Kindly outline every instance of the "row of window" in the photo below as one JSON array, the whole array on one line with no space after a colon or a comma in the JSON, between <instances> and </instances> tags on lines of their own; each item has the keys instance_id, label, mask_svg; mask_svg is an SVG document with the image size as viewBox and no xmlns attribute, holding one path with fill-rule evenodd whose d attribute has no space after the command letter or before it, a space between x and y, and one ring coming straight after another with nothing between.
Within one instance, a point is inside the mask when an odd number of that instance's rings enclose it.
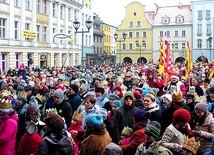
<instances>
[{"instance_id":1,"label":"row of window","mask_svg":"<svg viewBox=\"0 0 214 155\"><path fill-rule=\"evenodd\" d=\"M212 25L210 24L206 24L206 32L207 34L211 34L212 32ZM202 24L197 24L197 34L202 34L203 28Z\"/></svg>"},{"instance_id":2,"label":"row of window","mask_svg":"<svg viewBox=\"0 0 214 155\"><path fill-rule=\"evenodd\" d=\"M204 17L205 14L205 18L211 18L211 10L206 10L203 12L202 10L198 10L198 15L197 15L199 19Z\"/></svg>"},{"instance_id":3,"label":"row of window","mask_svg":"<svg viewBox=\"0 0 214 155\"><path fill-rule=\"evenodd\" d=\"M186 31L185 30L181 30L181 32L180 32L177 30L174 31L174 37L180 37L178 36L185 37L186 37ZM166 31L164 34L164 31L160 31L159 34L160 37L165 37L163 36L170 37L173 35L172 33L171 35L171 31Z\"/></svg>"}]
</instances>

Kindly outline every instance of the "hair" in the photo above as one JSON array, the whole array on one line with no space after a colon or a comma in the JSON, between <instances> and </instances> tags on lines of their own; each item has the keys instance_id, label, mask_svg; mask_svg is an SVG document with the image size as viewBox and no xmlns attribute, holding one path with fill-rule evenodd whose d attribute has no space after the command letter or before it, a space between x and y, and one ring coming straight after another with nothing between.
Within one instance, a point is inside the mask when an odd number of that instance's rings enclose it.
<instances>
[{"instance_id":1,"label":"hair","mask_svg":"<svg viewBox=\"0 0 214 155\"><path fill-rule=\"evenodd\" d=\"M155 96L151 93L146 94L144 97L149 97L154 103L156 101Z\"/></svg>"},{"instance_id":2,"label":"hair","mask_svg":"<svg viewBox=\"0 0 214 155\"><path fill-rule=\"evenodd\" d=\"M96 99L94 97L90 96L88 96L88 98L87 96L85 100L89 100L90 103L95 104L96 103Z\"/></svg>"}]
</instances>

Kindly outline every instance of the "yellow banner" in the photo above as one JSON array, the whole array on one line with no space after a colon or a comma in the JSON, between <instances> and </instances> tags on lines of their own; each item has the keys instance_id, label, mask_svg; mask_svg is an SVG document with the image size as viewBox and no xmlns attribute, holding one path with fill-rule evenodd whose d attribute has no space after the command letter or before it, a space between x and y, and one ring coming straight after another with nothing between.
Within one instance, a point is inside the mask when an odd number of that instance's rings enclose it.
<instances>
[{"instance_id":1,"label":"yellow banner","mask_svg":"<svg viewBox=\"0 0 214 155\"><path fill-rule=\"evenodd\" d=\"M34 31L27 30L23 30L23 34L22 32L23 38L34 39L36 38L36 32Z\"/></svg>"}]
</instances>

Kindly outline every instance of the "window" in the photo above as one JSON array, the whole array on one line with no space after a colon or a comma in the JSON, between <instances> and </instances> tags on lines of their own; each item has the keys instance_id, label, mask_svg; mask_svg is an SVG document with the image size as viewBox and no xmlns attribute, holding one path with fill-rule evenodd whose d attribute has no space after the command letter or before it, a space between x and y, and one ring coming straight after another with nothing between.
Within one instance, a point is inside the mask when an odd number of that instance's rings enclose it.
<instances>
[{"instance_id":1,"label":"window","mask_svg":"<svg viewBox=\"0 0 214 155\"><path fill-rule=\"evenodd\" d=\"M36 25L37 35L37 42L41 41L40 40L40 34L39 36L40 32L40 25Z\"/></svg>"},{"instance_id":2,"label":"window","mask_svg":"<svg viewBox=\"0 0 214 155\"><path fill-rule=\"evenodd\" d=\"M37 0L36 5L36 12L39 13L40 11L40 0Z\"/></svg>"},{"instance_id":3,"label":"window","mask_svg":"<svg viewBox=\"0 0 214 155\"><path fill-rule=\"evenodd\" d=\"M30 8L30 0L25 0L25 9L29 10Z\"/></svg>"},{"instance_id":4,"label":"window","mask_svg":"<svg viewBox=\"0 0 214 155\"><path fill-rule=\"evenodd\" d=\"M47 14L47 1L45 0L43 0L43 14Z\"/></svg>"},{"instance_id":5,"label":"window","mask_svg":"<svg viewBox=\"0 0 214 155\"><path fill-rule=\"evenodd\" d=\"M185 37L186 35L186 31L184 30L182 30L182 37Z\"/></svg>"},{"instance_id":6,"label":"window","mask_svg":"<svg viewBox=\"0 0 214 155\"><path fill-rule=\"evenodd\" d=\"M211 17L210 14L210 10L206 10L206 18L210 18Z\"/></svg>"},{"instance_id":7,"label":"window","mask_svg":"<svg viewBox=\"0 0 214 155\"><path fill-rule=\"evenodd\" d=\"M178 31L176 29L175 33L175 37L178 37Z\"/></svg>"},{"instance_id":8,"label":"window","mask_svg":"<svg viewBox=\"0 0 214 155\"><path fill-rule=\"evenodd\" d=\"M182 49L185 49L186 47L186 43L182 43Z\"/></svg>"},{"instance_id":9,"label":"window","mask_svg":"<svg viewBox=\"0 0 214 155\"><path fill-rule=\"evenodd\" d=\"M17 7L18 7L18 0L14 0L14 6Z\"/></svg>"},{"instance_id":10,"label":"window","mask_svg":"<svg viewBox=\"0 0 214 155\"><path fill-rule=\"evenodd\" d=\"M14 39L18 39L18 21L14 21Z\"/></svg>"},{"instance_id":11,"label":"window","mask_svg":"<svg viewBox=\"0 0 214 155\"><path fill-rule=\"evenodd\" d=\"M88 46L88 35L85 35L85 46Z\"/></svg>"},{"instance_id":12,"label":"window","mask_svg":"<svg viewBox=\"0 0 214 155\"><path fill-rule=\"evenodd\" d=\"M6 36L6 19L0 18L0 38L5 38Z\"/></svg>"},{"instance_id":13,"label":"window","mask_svg":"<svg viewBox=\"0 0 214 155\"><path fill-rule=\"evenodd\" d=\"M176 22L179 23L183 23L184 19L183 17L178 17L177 19L176 17Z\"/></svg>"},{"instance_id":14,"label":"window","mask_svg":"<svg viewBox=\"0 0 214 155\"><path fill-rule=\"evenodd\" d=\"M53 34L55 34L56 30L56 28L51 29L53 30ZM53 37L53 43L55 43L55 39Z\"/></svg>"},{"instance_id":15,"label":"window","mask_svg":"<svg viewBox=\"0 0 214 155\"><path fill-rule=\"evenodd\" d=\"M167 37L170 37L170 31L167 31L166 34Z\"/></svg>"},{"instance_id":16,"label":"window","mask_svg":"<svg viewBox=\"0 0 214 155\"><path fill-rule=\"evenodd\" d=\"M30 30L30 24L29 23L25 23L25 30Z\"/></svg>"},{"instance_id":17,"label":"window","mask_svg":"<svg viewBox=\"0 0 214 155\"><path fill-rule=\"evenodd\" d=\"M160 37L163 37L163 31L160 31Z\"/></svg>"},{"instance_id":18,"label":"window","mask_svg":"<svg viewBox=\"0 0 214 155\"><path fill-rule=\"evenodd\" d=\"M133 27L133 22L130 22L129 25L129 27Z\"/></svg>"},{"instance_id":19,"label":"window","mask_svg":"<svg viewBox=\"0 0 214 155\"><path fill-rule=\"evenodd\" d=\"M122 45L122 49L125 50L126 48L126 44L124 42Z\"/></svg>"},{"instance_id":20,"label":"window","mask_svg":"<svg viewBox=\"0 0 214 155\"><path fill-rule=\"evenodd\" d=\"M43 42L46 42L47 34L47 27L43 26Z\"/></svg>"},{"instance_id":21,"label":"window","mask_svg":"<svg viewBox=\"0 0 214 155\"><path fill-rule=\"evenodd\" d=\"M89 34L89 46L91 46L91 36Z\"/></svg>"},{"instance_id":22,"label":"window","mask_svg":"<svg viewBox=\"0 0 214 155\"><path fill-rule=\"evenodd\" d=\"M202 11L200 10L198 10L198 18L203 18L202 13Z\"/></svg>"},{"instance_id":23,"label":"window","mask_svg":"<svg viewBox=\"0 0 214 155\"><path fill-rule=\"evenodd\" d=\"M139 32L136 32L136 38L139 38L140 37Z\"/></svg>"},{"instance_id":24,"label":"window","mask_svg":"<svg viewBox=\"0 0 214 155\"><path fill-rule=\"evenodd\" d=\"M202 39L197 39L197 48L200 49L202 48Z\"/></svg>"},{"instance_id":25,"label":"window","mask_svg":"<svg viewBox=\"0 0 214 155\"><path fill-rule=\"evenodd\" d=\"M60 5L60 19L63 19L63 5Z\"/></svg>"},{"instance_id":26,"label":"window","mask_svg":"<svg viewBox=\"0 0 214 155\"><path fill-rule=\"evenodd\" d=\"M206 27L207 25L206 33L209 34L211 33L211 24L207 24Z\"/></svg>"},{"instance_id":27,"label":"window","mask_svg":"<svg viewBox=\"0 0 214 155\"><path fill-rule=\"evenodd\" d=\"M6 3L6 0L0 0L0 2L5 3Z\"/></svg>"},{"instance_id":28,"label":"window","mask_svg":"<svg viewBox=\"0 0 214 155\"><path fill-rule=\"evenodd\" d=\"M132 50L132 43L129 43L129 49Z\"/></svg>"},{"instance_id":29,"label":"window","mask_svg":"<svg viewBox=\"0 0 214 155\"><path fill-rule=\"evenodd\" d=\"M16 56L16 68L19 68L19 54L15 54Z\"/></svg>"},{"instance_id":30,"label":"window","mask_svg":"<svg viewBox=\"0 0 214 155\"><path fill-rule=\"evenodd\" d=\"M140 21L137 21L137 27L140 27L141 25Z\"/></svg>"},{"instance_id":31,"label":"window","mask_svg":"<svg viewBox=\"0 0 214 155\"><path fill-rule=\"evenodd\" d=\"M71 8L68 8L68 20L71 21Z\"/></svg>"},{"instance_id":32,"label":"window","mask_svg":"<svg viewBox=\"0 0 214 155\"><path fill-rule=\"evenodd\" d=\"M53 11L52 9L53 13L53 17L55 17L55 3L51 4L53 5L52 8L53 6Z\"/></svg>"},{"instance_id":33,"label":"window","mask_svg":"<svg viewBox=\"0 0 214 155\"><path fill-rule=\"evenodd\" d=\"M143 32L143 38L146 38L147 37L147 33L145 32Z\"/></svg>"},{"instance_id":34,"label":"window","mask_svg":"<svg viewBox=\"0 0 214 155\"><path fill-rule=\"evenodd\" d=\"M202 34L202 24L197 24L197 34Z\"/></svg>"},{"instance_id":35,"label":"window","mask_svg":"<svg viewBox=\"0 0 214 155\"><path fill-rule=\"evenodd\" d=\"M175 43L174 45L174 49L178 49L178 43Z\"/></svg>"},{"instance_id":36,"label":"window","mask_svg":"<svg viewBox=\"0 0 214 155\"><path fill-rule=\"evenodd\" d=\"M134 37L132 36L132 32L129 32L129 38L130 38Z\"/></svg>"}]
</instances>

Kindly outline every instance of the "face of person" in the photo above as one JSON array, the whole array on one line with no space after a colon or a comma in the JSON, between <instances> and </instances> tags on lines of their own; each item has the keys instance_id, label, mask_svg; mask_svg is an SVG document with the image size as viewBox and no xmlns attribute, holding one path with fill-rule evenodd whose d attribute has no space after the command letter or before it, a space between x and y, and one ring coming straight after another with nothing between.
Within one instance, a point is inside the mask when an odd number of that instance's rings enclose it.
<instances>
[{"instance_id":1,"label":"face of person","mask_svg":"<svg viewBox=\"0 0 214 155\"><path fill-rule=\"evenodd\" d=\"M102 93L98 91L94 92L96 93L96 97L101 97L102 95Z\"/></svg>"},{"instance_id":2,"label":"face of person","mask_svg":"<svg viewBox=\"0 0 214 155\"><path fill-rule=\"evenodd\" d=\"M198 83L198 81L197 80L193 78L191 81L192 86L196 86Z\"/></svg>"},{"instance_id":3,"label":"face of person","mask_svg":"<svg viewBox=\"0 0 214 155\"><path fill-rule=\"evenodd\" d=\"M112 106L112 111L114 112L119 108L117 106Z\"/></svg>"},{"instance_id":4,"label":"face of person","mask_svg":"<svg viewBox=\"0 0 214 155\"><path fill-rule=\"evenodd\" d=\"M168 101L164 96L163 101L163 103L167 106L169 106L171 104L170 101Z\"/></svg>"},{"instance_id":5,"label":"face of person","mask_svg":"<svg viewBox=\"0 0 214 155\"><path fill-rule=\"evenodd\" d=\"M74 90L71 88L69 88L67 94L68 96L73 95L75 94Z\"/></svg>"},{"instance_id":6,"label":"face of person","mask_svg":"<svg viewBox=\"0 0 214 155\"><path fill-rule=\"evenodd\" d=\"M171 81L173 83L175 83L179 80L176 78L172 78Z\"/></svg>"},{"instance_id":7,"label":"face of person","mask_svg":"<svg viewBox=\"0 0 214 155\"><path fill-rule=\"evenodd\" d=\"M186 103L188 104L193 102L192 98L188 97L187 99L186 97Z\"/></svg>"},{"instance_id":8,"label":"face of person","mask_svg":"<svg viewBox=\"0 0 214 155\"><path fill-rule=\"evenodd\" d=\"M155 139L151 134L146 132L146 139L148 140L145 140L149 143L151 143L155 141Z\"/></svg>"},{"instance_id":9,"label":"face of person","mask_svg":"<svg viewBox=\"0 0 214 155\"><path fill-rule=\"evenodd\" d=\"M114 90L114 94L118 95L119 97L120 93L118 90L117 90Z\"/></svg>"},{"instance_id":10,"label":"face of person","mask_svg":"<svg viewBox=\"0 0 214 155\"><path fill-rule=\"evenodd\" d=\"M86 100L85 103L85 108L88 109L92 108L94 105L95 104L93 104L88 100Z\"/></svg>"},{"instance_id":11,"label":"face of person","mask_svg":"<svg viewBox=\"0 0 214 155\"><path fill-rule=\"evenodd\" d=\"M204 116L205 112L198 110L196 110L196 113L199 118L202 118Z\"/></svg>"},{"instance_id":12,"label":"face of person","mask_svg":"<svg viewBox=\"0 0 214 155\"><path fill-rule=\"evenodd\" d=\"M211 101L214 101L214 92L210 92L209 94Z\"/></svg>"},{"instance_id":13,"label":"face of person","mask_svg":"<svg viewBox=\"0 0 214 155\"><path fill-rule=\"evenodd\" d=\"M144 97L143 102L144 107L147 108L148 108L153 102L150 97Z\"/></svg>"},{"instance_id":14,"label":"face of person","mask_svg":"<svg viewBox=\"0 0 214 155\"><path fill-rule=\"evenodd\" d=\"M132 106L133 102L132 97L128 96L125 98L125 104L128 106Z\"/></svg>"}]
</instances>

